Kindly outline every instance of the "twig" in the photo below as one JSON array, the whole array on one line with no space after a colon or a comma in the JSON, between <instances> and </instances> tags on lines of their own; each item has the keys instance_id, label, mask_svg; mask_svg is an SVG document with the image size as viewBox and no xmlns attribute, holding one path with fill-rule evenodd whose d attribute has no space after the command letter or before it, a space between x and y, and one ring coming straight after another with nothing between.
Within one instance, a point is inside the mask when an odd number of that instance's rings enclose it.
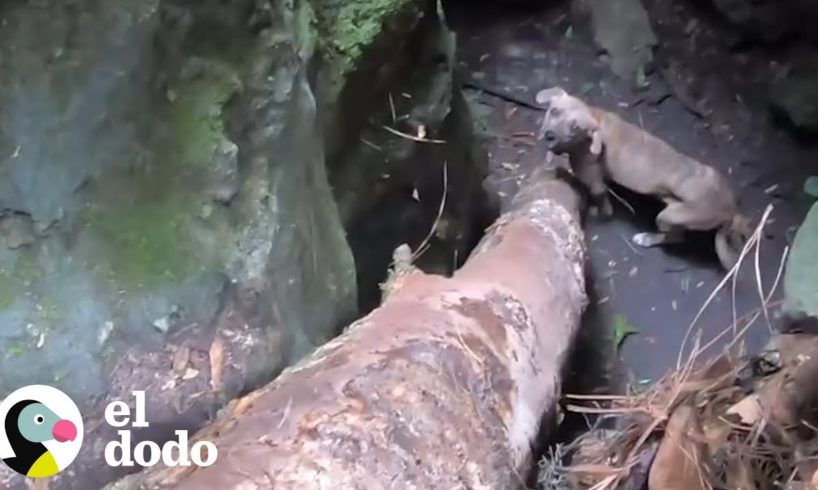
<instances>
[{"instance_id":1,"label":"twig","mask_svg":"<svg viewBox=\"0 0 818 490\"><path fill-rule=\"evenodd\" d=\"M673 95L668 91L656 95L650 96L648 95L640 96L636 98L632 101L628 103L628 108L632 108L637 106L643 103L646 103L652 106L658 106L668 98L669 98Z\"/></svg>"},{"instance_id":2,"label":"twig","mask_svg":"<svg viewBox=\"0 0 818 490\"><path fill-rule=\"evenodd\" d=\"M782 277L786 262L786 255L789 249L788 246L782 256L776 278L772 287L765 299L763 304L768 306L783 303L783 301L778 301L771 304L770 300ZM761 313L757 308L754 318L742 329L741 334L747 331ZM739 337L737 337L727 346L728 350L733 348Z\"/></svg>"},{"instance_id":3,"label":"twig","mask_svg":"<svg viewBox=\"0 0 818 490\"><path fill-rule=\"evenodd\" d=\"M761 232L768 217L772 210L772 205L768 205L756 229L751 237L744 246L737 262L714 289L697 313L688 328L680 346L676 367L679 369L681 365L681 360L685 345L697 322L706 309L729 280L735 276L741 265L744 258L749 252L751 247L755 245L760 238Z\"/></svg>"},{"instance_id":4,"label":"twig","mask_svg":"<svg viewBox=\"0 0 818 490\"><path fill-rule=\"evenodd\" d=\"M393 125L397 120L396 110L391 92L388 95L388 97L391 113Z\"/></svg>"},{"instance_id":5,"label":"twig","mask_svg":"<svg viewBox=\"0 0 818 490\"><path fill-rule=\"evenodd\" d=\"M623 395L595 395L573 394L565 394L564 397L569 399L584 400L626 400L630 399L631 397Z\"/></svg>"},{"instance_id":6,"label":"twig","mask_svg":"<svg viewBox=\"0 0 818 490\"><path fill-rule=\"evenodd\" d=\"M761 314L760 308L756 308L736 320L739 322L749 319L747 324L738 331L734 339L740 338L743 334L755 321ZM732 323L729 325L713 338L706 344L696 351L695 356L697 357L710 348L724 336L731 331ZM775 306L783 302L781 301L777 301L773 302L769 302L767 306ZM735 340L730 345L730 346L734 345Z\"/></svg>"},{"instance_id":7,"label":"twig","mask_svg":"<svg viewBox=\"0 0 818 490\"><path fill-rule=\"evenodd\" d=\"M361 142L377 151L382 152L382 148L375 144L362 137L360 139Z\"/></svg>"},{"instance_id":8,"label":"twig","mask_svg":"<svg viewBox=\"0 0 818 490\"><path fill-rule=\"evenodd\" d=\"M648 410L640 408L601 408L589 407L572 404L567 404L564 410L576 413L593 414L613 414L636 413L644 413L651 414Z\"/></svg>"},{"instance_id":9,"label":"twig","mask_svg":"<svg viewBox=\"0 0 818 490\"><path fill-rule=\"evenodd\" d=\"M624 242L636 255L640 256L644 255L642 253L635 248L625 236L620 233L619 234L620 237Z\"/></svg>"},{"instance_id":10,"label":"twig","mask_svg":"<svg viewBox=\"0 0 818 490\"><path fill-rule=\"evenodd\" d=\"M616 192L609 188L607 190L610 194L627 208L631 213L635 215L636 214L634 209L632 205L626 201L623 197L619 196Z\"/></svg>"},{"instance_id":11,"label":"twig","mask_svg":"<svg viewBox=\"0 0 818 490\"><path fill-rule=\"evenodd\" d=\"M416 251L412 256L412 260L413 262L421 256L426 246L433 235L438 224L442 216L446 202L448 187L448 181L447 162L443 161L443 191L437 215L428 234L418 247Z\"/></svg>"},{"instance_id":12,"label":"twig","mask_svg":"<svg viewBox=\"0 0 818 490\"><path fill-rule=\"evenodd\" d=\"M391 133L396 135L413 141L425 143L429 143L442 144L446 143L444 140L430 139L423 138L408 134L395 129L390 127L386 125L381 126Z\"/></svg>"},{"instance_id":13,"label":"twig","mask_svg":"<svg viewBox=\"0 0 818 490\"><path fill-rule=\"evenodd\" d=\"M292 397L290 397L286 406L283 414L282 417L277 426L277 430L278 428L279 430L286 420L290 411L293 400Z\"/></svg>"},{"instance_id":14,"label":"twig","mask_svg":"<svg viewBox=\"0 0 818 490\"><path fill-rule=\"evenodd\" d=\"M762 310L768 327L768 331L772 334L772 325L770 321L769 314L764 294L760 269L760 253L761 243L760 239L755 248L754 263L756 278L756 282L759 299L762 303Z\"/></svg>"},{"instance_id":15,"label":"twig","mask_svg":"<svg viewBox=\"0 0 818 490\"><path fill-rule=\"evenodd\" d=\"M545 108L506 92L482 84L472 80L463 81L463 86L466 87L476 89L512 103L540 112L544 112Z\"/></svg>"}]
</instances>

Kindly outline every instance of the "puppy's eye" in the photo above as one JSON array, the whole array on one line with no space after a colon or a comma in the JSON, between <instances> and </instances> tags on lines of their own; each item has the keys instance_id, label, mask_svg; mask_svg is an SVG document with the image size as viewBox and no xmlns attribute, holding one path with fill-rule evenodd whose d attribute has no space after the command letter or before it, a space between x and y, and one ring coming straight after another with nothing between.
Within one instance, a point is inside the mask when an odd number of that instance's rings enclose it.
<instances>
[{"instance_id":1,"label":"puppy's eye","mask_svg":"<svg viewBox=\"0 0 818 490\"><path fill-rule=\"evenodd\" d=\"M555 107L554 107L550 109L550 115L553 116L557 116L561 115L561 111L559 108Z\"/></svg>"}]
</instances>

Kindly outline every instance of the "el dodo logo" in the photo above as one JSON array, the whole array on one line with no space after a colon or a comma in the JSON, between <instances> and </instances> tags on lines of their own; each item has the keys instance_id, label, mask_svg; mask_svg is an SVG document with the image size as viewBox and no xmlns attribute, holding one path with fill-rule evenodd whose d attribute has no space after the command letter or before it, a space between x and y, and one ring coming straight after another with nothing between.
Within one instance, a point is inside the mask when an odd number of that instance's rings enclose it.
<instances>
[{"instance_id":1,"label":"el dodo logo","mask_svg":"<svg viewBox=\"0 0 818 490\"><path fill-rule=\"evenodd\" d=\"M42 385L30 385L14 391L0 403L0 456L5 464L18 473L33 478L50 477L62 471L74 461L81 447L83 436L83 423L79 409L67 395L55 388Z\"/></svg>"}]
</instances>

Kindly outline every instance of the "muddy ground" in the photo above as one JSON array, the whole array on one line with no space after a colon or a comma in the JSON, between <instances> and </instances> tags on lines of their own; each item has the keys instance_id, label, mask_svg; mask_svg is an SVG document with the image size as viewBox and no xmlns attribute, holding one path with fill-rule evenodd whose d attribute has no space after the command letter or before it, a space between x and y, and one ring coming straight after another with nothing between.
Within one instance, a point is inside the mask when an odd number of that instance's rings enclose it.
<instances>
[{"instance_id":1,"label":"muddy ground","mask_svg":"<svg viewBox=\"0 0 818 490\"><path fill-rule=\"evenodd\" d=\"M711 13L693 8L681 1L648 0L646 4L660 44L656 49L657 66L671 66L687 80L685 88L697 98L706 115L696 116L673 94L658 70L648 75L649 88L639 91L633 82L618 79L610 71L584 25L573 25L568 5L550 6L539 11L511 10L497 1L483 5L451 3L448 7L449 24L458 32L461 63L469 78L533 102L535 92L549 85L560 85L662 137L679 150L722 170L736 187L747 213L758 219L768 204L775 205L760 256L761 275L766 292L776 275L784 251L809 206L801 191L804 178L816 172L817 149L797 140L772 120L767 106L764 82L775 68L775 53L747 46L736 49L729 31ZM723 276L713 253L711 237L696 237L674 249L636 249L628 242L633 233L650 229L658 208L631 195L624 195L637 214L615 202L616 214L610 219L587 217L587 232L592 260L590 271L593 300L584 329L590 339L604 340L578 356L577 374L589 375L574 378L576 389L607 389L604 374L619 374L610 378L635 385L656 379L673 367L691 321ZM545 161L546 153L532 138L542 113L481 92L472 92L489 123L492 174L487 183L505 202L513 196L520 177ZM699 322L707 339L731 325L733 313L729 286L708 309ZM735 308L739 317L759 308L760 302L752 259L747 261L738 281ZM614 323L625 321L640 332L627 338L617 353L611 340ZM769 333L764 317L757 320L747 337L750 349L765 344ZM599 370L584 369L594 363Z\"/></svg>"}]
</instances>

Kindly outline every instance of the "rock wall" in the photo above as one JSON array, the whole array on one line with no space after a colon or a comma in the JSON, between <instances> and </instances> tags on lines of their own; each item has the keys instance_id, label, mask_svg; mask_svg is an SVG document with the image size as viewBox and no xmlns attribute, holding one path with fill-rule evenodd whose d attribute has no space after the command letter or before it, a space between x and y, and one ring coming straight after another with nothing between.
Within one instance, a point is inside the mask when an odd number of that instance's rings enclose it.
<instances>
[{"instance_id":1,"label":"rock wall","mask_svg":"<svg viewBox=\"0 0 818 490\"><path fill-rule=\"evenodd\" d=\"M643 78L653 60L653 51L658 42L642 0L573 0L571 4L573 13L578 19L587 20L595 43L606 59L611 71L621 78L631 81L640 88L639 76Z\"/></svg>"},{"instance_id":2,"label":"rock wall","mask_svg":"<svg viewBox=\"0 0 818 490\"><path fill-rule=\"evenodd\" d=\"M430 170L407 169L385 187L393 191L413 181L424 203L418 221L426 231L436 219L444 158L451 170L448 205L437 230L438 241L465 255L479 225L463 230L445 223L473 217L485 155L471 145L469 115L453 77L452 41L436 16L430 25L420 26L437 2L416 0L204 1L167 0L129 1L80 0L73 2L4 2L0 13L0 397L23 384L42 383L62 388L80 405L87 426L83 451L68 471L57 476L49 488L97 488L123 473L101 464L103 444L113 437L113 429L101 422L103 406L112 399L128 399L132 389L147 390L150 428L135 432L135 439L167 440L176 428L196 429L213 417L224 402L265 382L332 336L358 313L355 261L342 224L352 229L381 202L367 195L378 159L361 154L360 133L373 109L383 116L387 97L368 100L361 95L388 94L390 86L415 68L396 53L415 52L436 67L413 78L405 90L423 102L400 103L416 124L427 125L431 137L443 134L455 144L433 145L396 140L393 164L427 158ZM1 469L0 482L9 489L24 488L22 480ZM334 195L327 178L326 162L339 185ZM366 250L379 252L392 246L387 240Z\"/></svg>"},{"instance_id":3,"label":"rock wall","mask_svg":"<svg viewBox=\"0 0 818 490\"><path fill-rule=\"evenodd\" d=\"M811 0L708 0L711 5L725 21L737 31L733 37L742 44L756 44L765 47L767 55L773 58L768 95L772 111L800 135L811 137L818 135L818 57L815 53L818 34L813 21L818 13L818 2Z\"/></svg>"},{"instance_id":4,"label":"rock wall","mask_svg":"<svg viewBox=\"0 0 818 490\"><path fill-rule=\"evenodd\" d=\"M763 40L767 42L776 42L791 36L815 38L816 34L812 21L818 13L818 4L812 0L711 0L714 7L730 22L738 27L746 34Z\"/></svg>"}]
</instances>

